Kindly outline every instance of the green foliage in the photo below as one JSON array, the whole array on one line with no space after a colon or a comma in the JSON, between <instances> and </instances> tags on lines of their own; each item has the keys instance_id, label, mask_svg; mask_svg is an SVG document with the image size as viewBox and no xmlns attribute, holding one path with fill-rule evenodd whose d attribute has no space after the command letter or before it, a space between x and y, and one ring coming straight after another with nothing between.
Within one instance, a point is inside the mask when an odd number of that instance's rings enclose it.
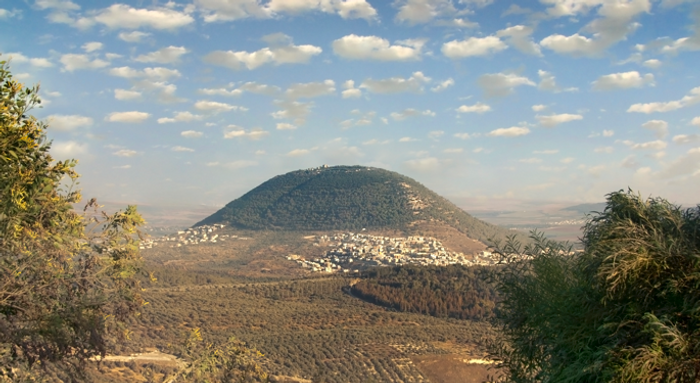
<instances>
[{"instance_id":1,"label":"green foliage","mask_svg":"<svg viewBox=\"0 0 700 383\"><path fill-rule=\"evenodd\" d=\"M476 267L468 267L460 265L451 265L444 267L403 266L390 268L384 267L371 269L364 278L353 285L351 289L352 294L370 302L401 311L419 313L441 317L448 317L460 319L483 320L491 317L496 299L495 290L487 282L484 277L483 269Z\"/></svg>"},{"instance_id":2,"label":"green foliage","mask_svg":"<svg viewBox=\"0 0 700 383\"><path fill-rule=\"evenodd\" d=\"M700 206L685 210L660 198L643 199L631 192L618 191L608 195L605 211L589 218L584 230L582 253L573 253L562 245L533 233L534 244L521 250L517 241L508 241L499 253L515 261L495 272L496 282L503 299L498 308L498 316L503 338L494 345L493 352L509 375L509 381L518 382L697 382L700 377Z\"/></svg>"},{"instance_id":3,"label":"green foliage","mask_svg":"<svg viewBox=\"0 0 700 383\"><path fill-rule=\"evenodd\" d=\"M31 379L30 367L55 362L78 364L96 355L105 353L110 342L125 337L122 321L138 312L143 304L138 283L134 277L141 267L141 258L138 252L138 228L144 221L133 206L111 215L97 211L98 205L94 199L89 202L83 214L75 213L72 205L80 201L81 195L70 186L64 190L62 186L67 179L72 185L79 175L74 171L75 160L55 161L49 153L50 143L46 141L45 125L26 113L40 102L37 95L38 87L28 88L13 80L5 62L0 62L0 369L0 381L8 380Z\"/></svg>"},{"instance_id":4,"label":"green foliage","mask_svg":"<svg viewBox=\"0 0 700 383\"><path fill-rule=\"evenodd\" d=\"M456 228L463 233L485 242L493 238L502 238L511 233L507 229L488 224L473 217L411 178L382 169L357 166L337 166L326 168L301 170L274 177L227 205L219 211L194 226L225 222L238 229L305 230L345 230L358 231L363 228L408 230L414 221L439 222Z\"/></svg>"}]
</instances>

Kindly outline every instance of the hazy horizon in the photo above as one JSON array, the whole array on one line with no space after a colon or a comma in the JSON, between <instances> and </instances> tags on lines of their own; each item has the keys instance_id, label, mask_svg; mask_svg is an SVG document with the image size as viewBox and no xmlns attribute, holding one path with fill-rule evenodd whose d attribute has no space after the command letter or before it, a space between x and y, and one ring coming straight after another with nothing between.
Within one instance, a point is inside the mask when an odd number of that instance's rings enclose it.
<instances>
[{"instance_id":1,"label":"hazy horizon","mask_svg":"<svg viewBox=\"0 0 700 383\"><path fill-rule=\"evenodd\" d=\"M645 196L660 196L680 204L694 204L700 185L700 87L696 65L700 48L700 6L688 0L550 0L511 2L487 0L402 0L391 2L371 0L227 0L94 2L62 0L35 0L26 2L0 2L0 50L16 78L28 85L40 83L44 107L30 112L48 123L53 155L58 159L77 158L84 196L141 205L223 205L277 174L322 165L364 165L384 168L412 177L443 196L484 206L601 202L607 193L629 187Z\"/></svg>"}]
</instances>

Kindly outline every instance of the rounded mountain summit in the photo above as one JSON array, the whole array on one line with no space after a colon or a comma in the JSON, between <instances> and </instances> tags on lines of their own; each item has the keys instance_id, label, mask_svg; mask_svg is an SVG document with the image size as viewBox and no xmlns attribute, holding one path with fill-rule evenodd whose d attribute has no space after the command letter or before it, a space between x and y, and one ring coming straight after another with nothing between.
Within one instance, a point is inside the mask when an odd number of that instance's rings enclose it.
<instances>
[{"instance_id":1,"label":"rounded mountain summit","mask_svg":"<svg viewBox=\"0 0 700 383\"><path fill-rule=\"evenodd\" d=\"M261 230L316 231L343 230L352 231L366 230L399 232L409 235L459 235L486 242L490 239L503 239L514 232L476 219L449 201L409 177L379 168L356 166L325 166L295 171L273 177L193 226L223 223L238 229Z\"/></svg>"}]
</instances>

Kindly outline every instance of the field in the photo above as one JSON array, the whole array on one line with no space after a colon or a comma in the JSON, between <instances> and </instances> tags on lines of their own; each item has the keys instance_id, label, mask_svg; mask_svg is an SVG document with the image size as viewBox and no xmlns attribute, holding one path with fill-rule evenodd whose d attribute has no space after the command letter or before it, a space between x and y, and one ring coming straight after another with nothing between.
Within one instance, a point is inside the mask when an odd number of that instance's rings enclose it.
<instances>
[{"instance_id":1,"label":"field","mask_svg":"<svg viewBox=\"0 0 700 383\"><path fill-rule=\"evenodd\" d=\"M259 362L280 382L437 382L472 383L484 377L485 366L468 362L485 356L485 342L493 336L490 326L484 322L442 318L393 311L363 301L342 292L351 280L340 276L310 275L282 256L290 253L312 255L320 251L297 233L237 233L241 236L249 236L249 240L171 248L163 246L142 251L149 270L159 279L156 283L146 285L142 295L149 302L141 316L130 323L131 341L116 348L99 369L92 372L97 380L115 382L160 381L181 362L172 357L193 328L200 328L207 341L220 342L232 336L265 355ZM142 353L134 357L128 355Z\"/></svg>"}]
</instances>

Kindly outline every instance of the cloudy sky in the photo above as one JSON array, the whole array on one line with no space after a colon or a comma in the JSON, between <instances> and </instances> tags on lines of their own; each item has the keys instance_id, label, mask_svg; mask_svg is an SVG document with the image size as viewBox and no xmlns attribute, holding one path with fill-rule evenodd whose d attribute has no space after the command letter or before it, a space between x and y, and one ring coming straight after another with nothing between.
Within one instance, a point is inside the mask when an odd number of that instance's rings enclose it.
<instances>
[{"instance_id":1,"label":"cloudy sky","mask_svg":"<svg viewBox=\"0 0 700 383\"><path fill-rule=\"evenodd\" d=\"M447 197L487 199L495 204L507 199L589 202L602 200L607 192L630 187L646 195L662 196L678 203L698 203L700 175L700 2L693 0L394 0L246 0L140 1L0 0L0 50L16 78L27 84L40 84L44 107L32 113L48 123L55 158L78 158L84 194L103 200L143 204L222 205L277 174L320 165L357 164L380 167L406 174Z\"/></svg>"}]
</instances>

